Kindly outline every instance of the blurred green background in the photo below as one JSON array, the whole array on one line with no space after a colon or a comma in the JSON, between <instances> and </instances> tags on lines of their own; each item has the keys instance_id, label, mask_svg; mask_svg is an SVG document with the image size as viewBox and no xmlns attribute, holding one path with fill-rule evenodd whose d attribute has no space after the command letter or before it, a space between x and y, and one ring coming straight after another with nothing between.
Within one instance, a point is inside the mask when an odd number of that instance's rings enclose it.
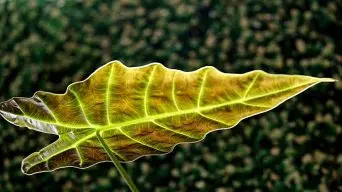
<instances>
[{"instance_id":1,"label":"blurred green background","mask_svg":"<svg viewBox=\"0 0 342 192\"><path fill-rule=\"evenodd\" d=\"M141 191L214 191L218 192L241 191L342 191L342 129L341 125L342 83L342 0L161 0L123 0L110 2L97 0L79 1L60 0L56 1L32 0L0 0L0 102L15 96L31 97L35 91L40 90L63 93L68 84L85 78L97 68L111 60L119 60L129 66L139 66L153 62L160 62L169 67L188 71L211 65L224 72L241 73L256 69L260 69L273 73L301 74L322 77L331 77L341 80L334 84L321 84L288 101L272 111L243 121L233 129L211 133L200 143L178 145L173 152L164 156L144 157L125 165ZM70 168L29 176L22 174L20 168L22 158L54 141L56 137L16 127L0 119L0 191L129 191L111 163L103 163L84 170Z\"/></svg>"}]
</instances>

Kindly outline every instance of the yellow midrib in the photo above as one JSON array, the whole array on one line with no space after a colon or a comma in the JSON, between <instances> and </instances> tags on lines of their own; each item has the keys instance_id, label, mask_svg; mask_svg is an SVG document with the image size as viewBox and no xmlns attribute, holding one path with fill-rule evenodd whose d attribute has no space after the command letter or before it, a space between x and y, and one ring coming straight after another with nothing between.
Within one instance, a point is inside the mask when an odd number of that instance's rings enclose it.
<instances>
[{"instance_id":1,"label":"yellow midrib","mask_svg":"<svg viewBox=\"0 0 342 192\"><path fill-rule=\"evenodd\" d=\"M82 129L85 128L93 128L100 131L103 131L112 129L116 127L121 127L141 123L152 121L158 119L166 118L168 117L180 115L192 113L198 113L204 111L211 110L217 108L231 105L239 103L243 103L252 100L272 95L286 91L315 83L315 84L321 82L319 81L311 81L304 83L300 84L280 90L265 94L261 95L253 96L255 97L241 98L236 100L223 103L219 104L211 105L200 107L192 108L192 109L176 111L168 113L164 113L156 115L152 115L145 117L129 121L117 123L115 123L108 125L92 125L92 127L74 127L71 125L65 124L61 124L63 123L57 124L52 122L44 121L30 117L25 116L23 117L27 118L39 121L44 123L57 125L62 126L68 128Z\"/></svg>"},{"instance_id":2,"label":"yellow midrib","mask_svg":"<svg viewBox=\"0 0 342 192\"><path fill-rule=\"evenodd\" d=\"M268 96L286 91L297 88L314 83L316 82L308 82L310 83L305 83L290 87L284 89L269 93L252 97L246 98L241 98L237 100L227 102L219 104L214 105L210 105L186 110L177 111L168 113L164 113L156 115L153 115L133 120L120 123L114 123L110 125L102 126L98 126L94 127L96 130L101 131L109 130L118 127L122 127L137 124L156 120L179 115L194 113L198 113L204 111L206 111L218 108L235 104L242 103L252 100Z\"/></svg>"},{"instance_id":3,"label":"yellow midrib","mask_svg":"<svg viewBox=\"0 0 342 192\"><path fill-rule=\"evenodd\" d=\"M215 105L211 105L187 110L178 111L170 113L165 113L157 115L150 116L134 120L121 123L115 123L110 125L94 127L94 132L92 132L88 135L80 139L72 145L62 150L52 154L47 158L43 159L44 160L37 162L39 163L43 161L47 161L48 160L55 155L72 148L74 148L84 141L95 136L97 132L104 131L112 129L117 129L121 127L126 126L142 123L151 121L152 122L157 119L160 119L169 117L174 116L191 113L196 113L200 114L201 111L204 111L213 109L221 107L239 103L243 103L247 101L264 97L279 93L293 89L312 84L316 84L320 82L319 81L315 82L314 80L313 82L309 82L290 87L280 90L265 94L247 98L240 98L240 99ZM288 99L292 97L287 98Z\"/></svg>"}]
</instances>

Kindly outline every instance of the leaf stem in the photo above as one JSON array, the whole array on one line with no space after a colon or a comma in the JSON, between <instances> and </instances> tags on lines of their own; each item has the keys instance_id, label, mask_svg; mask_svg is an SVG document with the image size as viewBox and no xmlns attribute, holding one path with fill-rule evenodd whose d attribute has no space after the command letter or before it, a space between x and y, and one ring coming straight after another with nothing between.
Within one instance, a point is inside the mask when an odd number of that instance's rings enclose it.
<instances>
[{"instance_id":1,"label":"leaf stem","mask_svg":"<svg viewBox=\"0 0 342 192\"><path fill-rule=\"evenodd\" d=\"M138 188L137 188L129 175L124 168L120 163L117 157L116 156L111 150L100 135L98 131L96 133L97 137L104 148L108 155L119 172L121 176L125 179L125 181L129 187L132 192L139 192Z\"/></svg>"}]
</instances>

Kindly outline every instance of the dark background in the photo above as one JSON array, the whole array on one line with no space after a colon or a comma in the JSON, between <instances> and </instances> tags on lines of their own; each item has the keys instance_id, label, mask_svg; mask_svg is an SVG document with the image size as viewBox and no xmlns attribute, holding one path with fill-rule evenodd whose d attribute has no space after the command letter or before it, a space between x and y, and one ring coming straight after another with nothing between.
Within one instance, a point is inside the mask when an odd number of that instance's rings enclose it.
<instances>
[{"instance_id":1,"label":"dark background","mask_svg":"<svg viewBox=\"0 0 342 192\"><path fill-rule=\"evenodd\" d=\"M15 96L30 97L37 90L63 93L68 84L85 78L97 68L111 60L119 60L129 66L139 66L154 62L160 62L171 68L191 71L203 66L212 65L224 72L239 73L260 69L273 73L300 74L322 77L331 77L341 80L334 84L320 84L285 103L272 111L243 121L233 129L211 133L200 143L178 145L172 153L162 156L143 157L132 163L124 164L141 191L214 191L218 192L237 191L342 191L342 129L341 125L342 71L342 1L338 0L175 0L162 1L144 0L140 1L124 0L111 2L96 0L84 1L0 0L0 102ZM1 118L0 125L0 191L128 191L127 187L111 163L103 163L84 170L70 168L29 176L21 174L20 166L22 159L31 153L40 149L58 137L35 132L13 126Z\"/></svg>"}]
</instances>

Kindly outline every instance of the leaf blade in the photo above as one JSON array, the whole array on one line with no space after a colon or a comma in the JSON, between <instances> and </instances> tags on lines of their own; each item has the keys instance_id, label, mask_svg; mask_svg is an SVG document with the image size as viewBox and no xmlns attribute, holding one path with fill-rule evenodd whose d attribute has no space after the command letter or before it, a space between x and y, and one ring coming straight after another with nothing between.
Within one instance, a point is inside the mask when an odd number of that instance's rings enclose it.
<instances>
[{"instance_id":1,"label":"leaf blade","mask_svg":"<svg viewBox=\"0 0 342 192\"><path fill-rule=\"evenodd\" d=\"M114 61L98 69L86 80L69 85L65 94L55 94L43 92L37 92L32 98L15 98L0 104L0 114L7 120L13 124L47 133L59 135L60 139L41 150L32 154L23 160L22 169L24 173L31 174L43 171L50 171L67 166L73 166L81 168L88 167L97 163L109 160L95 136L98 131L103 139L122 162L131 161L146 155L170 153L177 144L188 142L194 142L202 140L207 134L215 130L231 128L238 124L241 120L270 110L292 97L321 82L331 82L335 80L327 78L318 78L296 75L274 75L258 70L242 74L225 74L212 67L205 67L193 72L185 72L168 69L157 63L137 68L128 68L118 61Z\"/></svg>"}]
</instances>

